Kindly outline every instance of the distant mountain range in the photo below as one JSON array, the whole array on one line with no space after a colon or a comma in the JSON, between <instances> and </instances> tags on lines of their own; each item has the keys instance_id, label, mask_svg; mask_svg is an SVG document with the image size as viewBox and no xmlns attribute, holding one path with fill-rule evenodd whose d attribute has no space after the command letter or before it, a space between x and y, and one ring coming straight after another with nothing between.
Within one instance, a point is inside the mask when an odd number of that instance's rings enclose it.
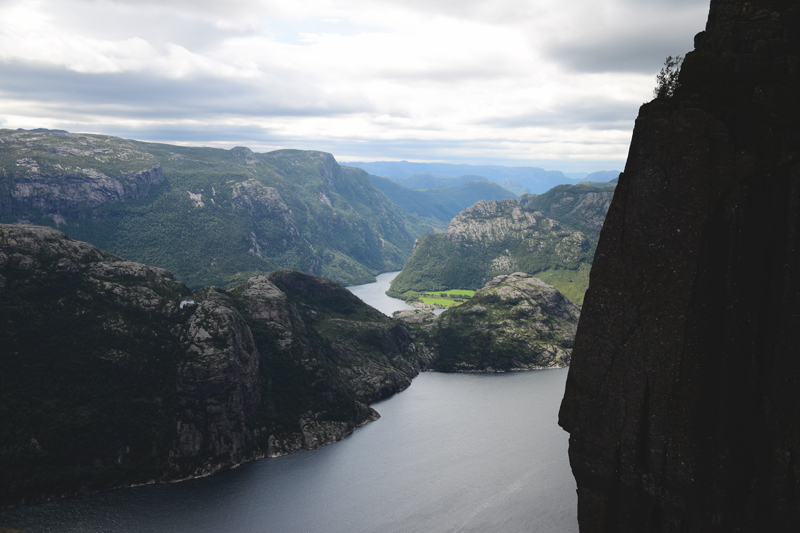
<instances>
[{"instance_id":1,"label":"distant mountain range","mask_svg":"<svg viewBox=\"0 0 800 533\"><path fill-rule=\"evenodd\" d=\"M138 142L109 136L45 131L0 130L0 222L48 225L125 258L168 269L189 286L213 285L230 286L258 272L266 273L282 268L291 268L350 284L371 282L377 273L402 268L418 236L441 229L444 225L436 218L436 226L396 206L388 197L371 185L366 171L353 167L340 167L330 154L312 151L282 150L259 155L244 147L227 150Z\"/></svg>"},{"instance_id":2,"label":"distant mountain range","mask_svg":"<svg viewBox=\"0 0 800 533\"><path fill-rule=\"evenodd\" d=\"M407 188L390 179L371 175L369 179L371 184L391 199L396 205L429 221L443 230L454 216L468 207L480 200L496 200L512 198L516 198L517 195L503 188L498 184L485 179L469 181L456 185L445 186L441 185L423 190L419 190L415 188Z\"/></svg>"},{"instance_id":3,"label":"distant mountain range","mask_svg":"<svg viewBox=\"0 0 800 533\"><path fill-rule=\"evenodd\" d=\"M420 238L413 253L391 285L388 295L414 301L422 292L454 289L478 289L495 276L521 272L534 275L556 288L580 306L588 284L588 275L601 228L614 193L614 184L597 187L587 183L576 185L560 185L541 195L524 195L518 199L480 201L453 217L444 233L428 234Z\"/></svg>"},{"instance_id":4,"label":"distant mountain range","mask_svg":"<svg viewBox=\"0 0 800 533\"><path fill-rule=\"evenodd\" d=\"M620 172L615 170L594 172L590 174L572 172L569 176L560 171L550 171L536 167L509 167L498 165L478 165L435 163L400 162L348 162L344 165L360 168L371 174L392 179L399 178L409 178L413 176L427 173L433 177L440 179L449 177L461 179L468 176L472 181L481 177L499 183L504 187L515 192L520 186L529 190L519 190L518 195L526 192L541 194L555 186L563 184L575 184L581 181L592 181L605 182L617 177ZM432 188L430 187L410 187L414 188Z\"/></svg>"}]
</instances>

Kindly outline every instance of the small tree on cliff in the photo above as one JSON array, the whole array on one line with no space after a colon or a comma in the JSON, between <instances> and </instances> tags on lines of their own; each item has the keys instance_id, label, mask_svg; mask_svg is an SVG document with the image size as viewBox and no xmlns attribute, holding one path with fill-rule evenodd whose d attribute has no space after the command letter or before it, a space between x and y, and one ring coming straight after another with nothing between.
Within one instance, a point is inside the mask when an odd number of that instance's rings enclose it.
<instances>
[{"instance_id":1,"label":"small tree on cliff","mask_svg":"<svg viewBox=\"0 0 800 533\"><path fill-rule=\"evenodd\" d=\"M675 57L668 56L660 72L657 76L657 85L654 91L654 98L668 98L672 97L679 84L678 78L683 60L682 56L679 55Z\"/></svg>"}]
</instances>

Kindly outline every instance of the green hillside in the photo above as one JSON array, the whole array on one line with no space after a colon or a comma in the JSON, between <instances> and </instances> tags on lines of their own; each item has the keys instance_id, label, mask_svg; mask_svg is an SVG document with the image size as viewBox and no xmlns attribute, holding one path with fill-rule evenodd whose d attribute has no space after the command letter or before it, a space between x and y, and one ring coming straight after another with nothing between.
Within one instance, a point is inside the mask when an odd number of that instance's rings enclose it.
<instances>
[{"instance_id":1,"label":"green hillside","mask_svg":"<svg viewBox=\"0 0 800 533\"><path fill-rule=\"evenodd\" d=\"M440 224L442 229L457 214L480 200L496 200L516 198L515 194L490 181L481 180L471 181L463 184L450 186L440 186L432 189L420 190L407 188L389 179L376 176L369 176L370 183L389 197L396 205L409 212L417 215L434 224Z\"/></svg>"},{"instance_id":2,"label":"green hillside","mask_svg":"<svg viewBox=\"0 0 800 533\"><path fill-rule=\"evenodd\" d=\"M345 284L370 282L378 272L400 269L408 257L417 237L440 228L396 207L383 193L374 188L364 170L340 167L329 153L289 150L259 154L242 147L226 150L139 142L98 135L0 130L0 222L48 225L128 259L168 269L189 286L234 284L254 273L291 268L335 279Z\"/></svg>"},{"instance_id":3,"label":"green hillside","mask_svg":"<svg viewBox=\"0 0 800 533\"><path fill-rule=\"evenodd\" d=\"M518 200L482 201L460 213L450 222L445 233L426 235L419 239L416 249L392 284L387 294L410 301L418 299L423 292L453 289L478 289L495 276L519 272L535 275L555 287L580 306L588 284L588 274L603 222L614 191L614 186L602 187L560 185L541 195L525 195Z\"/></svg>"}]
</instances>

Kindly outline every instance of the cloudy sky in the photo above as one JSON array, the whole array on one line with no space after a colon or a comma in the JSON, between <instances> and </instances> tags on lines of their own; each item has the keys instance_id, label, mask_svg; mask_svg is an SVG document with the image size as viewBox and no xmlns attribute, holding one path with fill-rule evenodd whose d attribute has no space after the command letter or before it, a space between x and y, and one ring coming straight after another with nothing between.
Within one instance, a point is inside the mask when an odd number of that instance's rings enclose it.
<instances>
[{"instance_id":1,"label":"cloudy sky","mask_svg":"<svg viewBox=\"0 0 800 533\"><path fill-rule=\"evenodd\" d=\"M280 148L317 149L333 153L340 161L400 160L541 166L568 172L623 168L637 107L652 98L655 76L666 57L691 51L693 35L705 28L709 0L41 0L0 0L0 128L46 127L181 144L227 147L243 144L261 152Z\"/></svg>"}]
</instances>

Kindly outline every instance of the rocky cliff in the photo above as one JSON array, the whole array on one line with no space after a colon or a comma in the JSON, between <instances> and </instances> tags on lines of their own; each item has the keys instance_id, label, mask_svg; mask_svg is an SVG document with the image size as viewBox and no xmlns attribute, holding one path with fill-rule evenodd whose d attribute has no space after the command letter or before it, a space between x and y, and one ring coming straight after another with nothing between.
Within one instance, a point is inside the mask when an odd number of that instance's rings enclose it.
<instances>
[{"instance_id":1,"label":"rocky cliff","mask_svg":"<svg viewBox=\"0 0 800 533\"><path fill-rule=\"evenodd\" d=\"M376 273L401 268L418 236L433 230L430 224L398 207L371 184L364 170L339 166L332 155L314 151L282 150L260 155L243 146L227 150L139 142L107 136L50 131L0 130L0 222L53 226L70 236L124 257L170 270L182 281L195 288L204 285L233 286L251 275L288 267L350 284L370 282Z\"/></svg>"},{"instance_id":2,"label":"rocky cliff","mask_svg":"<svg viewBox=\"0 0 800 533\"><path fill-rule=\"evenodd\" d=\"M579 308L553 287L525 273L517 272L510 275L497 276L476 293L469 301L446 311L437 317L427 310L399 311L395 316L413 326L418 339L432 350L433 357L429 364L430 369L451 372L490 372L564 367L569 364L575 332L580 314Z\"/></svg>"},{"instance_id":3,"label":"rocky cliff","mask_svg":"<svg viewBox=\"0 0 800 533\"><path fill-rule=\"evenodd\" d=\"M588 273L600 229L613 193L613 186L602 188L564 185L555 188L541 196L527 195L518 200L510 199L477 202L454 217L443 234L429 234L421 238L401 273L393 280L389 295L410 300L419 292L452 289L478 289L494 277L519 271L536 275L580 304L588 281Z\"/></svg>"},{"instance_id":4,"label":"rocky cliff","mask_svg":"<svg viewBox=\"0 0 800 533\"><path fill-rule=\"evenodd\" d=\"M290 270L252 277L227 292L214 286L191 291L167 271L124 260L84 243L71 240L54 229L36 226L0 225L0 389L3 395L0 416L0 505L23 503L101 489L208 474L254 458L287 454L302 448L313 449L340 439L379 415L367 405L405 388L432 356L425 346L414 343L408 327L368 306L336 282Z\"/></svg>"},{"instance_id":5,"label":"rocky cliff","mask_svg":"<svg viewBox=\"0 0 800 533\"><path fill-rule=\"evenodd\" d=\"M787 1L712 0L707 27L695 39L695 50L686 56L675 96L643 105L636 123L626 168L620 180L599 241L576 341L559 423L570 433L570 460L578 487L578 515L581 532L796 531L800 528L800 316L797 305L800 288L800 5Z\"/></svg>"},{"instance_id":6,"label":"rocky cliff","mask_svg":"<svg viewBox=\"0 0 800 533\"><path fill-rule=\"evenodd\" d=\"M0 214L23 220L28 220L45 215L54 219L58 223L63 223L62 212L72 209L97 207L106 203L129 199L140 199L148 196L150 186L163 180L163 169L154 156L139 149L130 141L108 136L59 132L42 132L19 130L0 130Z\"/></svg>"}]
</instances>

